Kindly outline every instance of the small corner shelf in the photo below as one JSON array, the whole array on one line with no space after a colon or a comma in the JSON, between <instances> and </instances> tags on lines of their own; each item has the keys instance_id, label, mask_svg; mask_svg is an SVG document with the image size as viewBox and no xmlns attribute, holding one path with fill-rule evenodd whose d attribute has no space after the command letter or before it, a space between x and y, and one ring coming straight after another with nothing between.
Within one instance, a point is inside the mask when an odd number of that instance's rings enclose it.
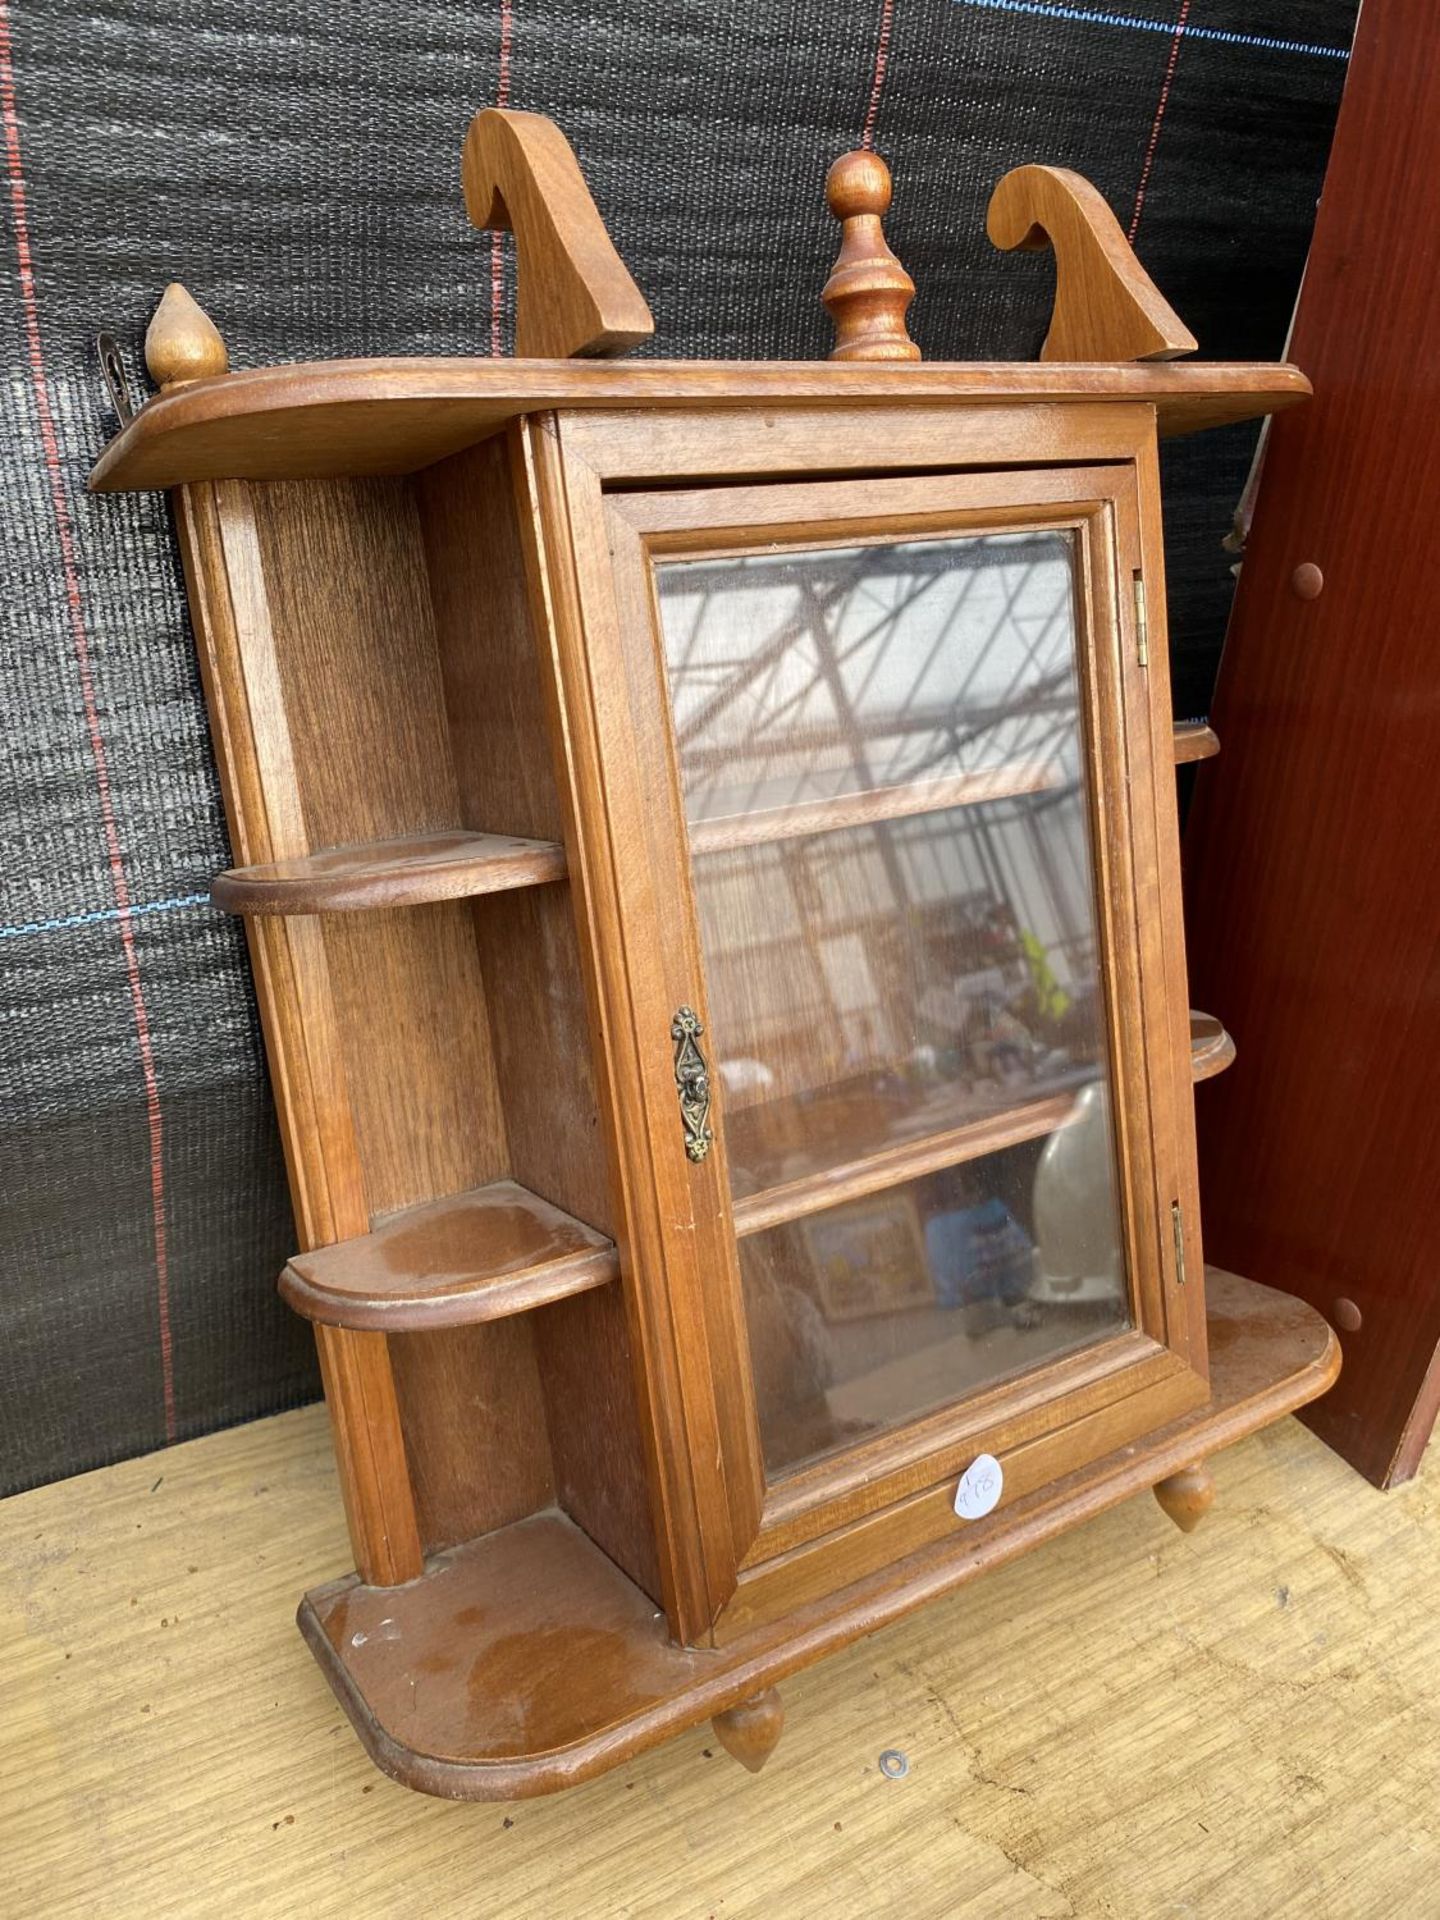
<instances>
[{"instance_id":1,"label":"small corner shelf","mask_svg":"<svg viewBox=\"0 0 1440 1920\"><path fill-rule=\"evenodd\" d=\"M1190 1017L1192 1077L1194 1084L1210 1079L1225 1070L1236 1058L1236 1044L1217 1019L1210 1015L1191 1009Z\"/></svg>"},{"instance_id":2,"label":"small corner shelf","mask_svg":"<svg viewBox=\"0 0 1440 1920\"><path fill-rule=\"evenodd\" d=\"M213 903L229 913L249 915L293 915L406 907L561 881L567 873L564 848L553 842L462 830L445 830L330 850L268 864L228 870L217 877L210 890Z\"/></svg>"},{"instance_id":3,"label":"small corner shelf","mask_svg":"<svg viewBox=\"0 0 1440 1920\"><path fill-rule=\"evenodd\" d=\"M567 877L566 853L559 843L453 828L371 842L223 872L212 882L211 899L218 908L236 915L280 916L402 908L558 882ZM696 855L733 850L756 843L870 824L1046 789L1058 783L1057 769L1048 764L976 773L764 811L735 814L692 823L691 850ZM1201 722L1185 722L1175 726L1175 764L1211 757L1220 749L1215 734Z\"/></svg>"},{"instance_id":4,"label":"small corner shelf","mask_svg":"<svg viewBox=\"0 0 1440 1920\"><path fill-rule=\"evenodd\" d=\"M514 1181L499 1180L463 1193L408 1209L383 1219L371 1233L294 1256L278 1283L281 1296L296 1312L314 1321L360 1330L423 1331L504 1318L608 1283L618 1275L618 1256L610 1240Z\"/></svg>"},{"instance_id":5,"label":"small corner shelf","mask_svg":"<svg viewBox=\"0 0 1440 1920\"><path fill-rule=\"evenodd\" d=\"M1174 758L1177 766L1214 757L1221 751L1219 738L1206 722L1193 720L1176 723L1174 727Z\"/></svg>"}]
</instances>

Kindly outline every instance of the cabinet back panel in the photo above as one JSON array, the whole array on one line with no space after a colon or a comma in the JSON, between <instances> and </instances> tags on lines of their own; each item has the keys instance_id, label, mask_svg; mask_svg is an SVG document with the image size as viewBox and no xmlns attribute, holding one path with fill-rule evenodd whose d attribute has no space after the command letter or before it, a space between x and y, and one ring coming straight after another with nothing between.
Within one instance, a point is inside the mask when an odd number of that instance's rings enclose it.
<instances>
[{"instance_id":1,"label":"cabinet back panel","mask_svg":"<svg viewBox=\"0 0 1440 1920\"><path fill-rule=\"evenodd\" d=\"M525 1517L552 1503L554 1478L533 1335L533 1316L519 1316L474 1326L390 1336L389 1346L409 1460L420 1536L426 1552L439 1551Z\"/></svg>"},{"instance_id":2,"label":"cabinet back panel","mask_svg":"<svg viewBox=\"0 0 1440 1920\"><path fill-rule=\"evenodd\" d=\"M469 827L544 839L562 838L563 818L522 554L508 442L501 436L424 471L415 481L462 822ZM615 1216L592 1061L591 1020L582 975L572 896L568 885L550 885L477 899L471 907L489 1014L495 1077L503 1104L512 1177L603 1232L613 1233ZM659 1581L625 1296L616 1286L554 1304L531 1316L559 1502L648 1593L658 1593Z\"/></svg>"}]
</instances>

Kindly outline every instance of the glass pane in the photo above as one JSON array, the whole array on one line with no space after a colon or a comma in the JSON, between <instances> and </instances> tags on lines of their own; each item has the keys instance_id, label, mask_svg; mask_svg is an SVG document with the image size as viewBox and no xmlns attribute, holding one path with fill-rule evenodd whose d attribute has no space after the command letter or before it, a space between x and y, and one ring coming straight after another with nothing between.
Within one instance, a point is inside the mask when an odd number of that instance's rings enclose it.
<instances>
[{"instance_id":1,"label":"glass pane","mask_svg":"<svg viewBox=\"0 0 1440 1920\"><path fill-rule=\"evenodd\" d=\"M1128 1313L1118 1222L1084 772L1071 535L1053 531L661 563L656 572L708 987L710 1052L734 1198L766 1466L774 1473L910 1419L1124 1324Z\"/></svg>"}]
</instances>

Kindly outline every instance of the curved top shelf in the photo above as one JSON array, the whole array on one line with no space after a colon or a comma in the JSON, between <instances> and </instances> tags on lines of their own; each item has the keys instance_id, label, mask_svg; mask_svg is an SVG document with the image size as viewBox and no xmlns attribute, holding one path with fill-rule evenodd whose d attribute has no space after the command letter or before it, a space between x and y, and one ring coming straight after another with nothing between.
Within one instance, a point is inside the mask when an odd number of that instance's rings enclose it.
<instances>
[{"instance_id":1,"label":"curved top shelf","mask_svg":"<svg viewBox=\"0 0 1440 1920\"><path fill-rule=\"evenodd\" d=\"M1297 367L1272 363L790 363L473 359L338 360L251 370L196 381L151 399L107 446L89 479L96 491L136 490L218 479L288 479L413 472L490 436L515 417L543 410L832 405L870 401L918 405L957 402L979 405L1130 400L1156 405L1160 434L1178 434L1274 412L1304 399L1312 388Z\"/></svg>"}]
</instances>

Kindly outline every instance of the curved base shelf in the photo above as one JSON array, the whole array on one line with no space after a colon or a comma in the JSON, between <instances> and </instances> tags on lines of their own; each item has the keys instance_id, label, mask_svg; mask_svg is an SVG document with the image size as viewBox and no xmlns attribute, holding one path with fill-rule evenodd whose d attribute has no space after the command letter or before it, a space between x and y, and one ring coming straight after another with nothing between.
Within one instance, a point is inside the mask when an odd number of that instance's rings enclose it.
<instances>
[{"instance_id":1,"label":"curved base shelf","mask_svg":"<svg viewBox=\"0 0 1440 1920\"><path fill-rule=\"evenodd\" d=\"M1325 1320L1300 1300L1214 1269L1208 1270L1212 1371L1210 1404L1036 1493L1023 1497L880 1573L710 1651L673 1645L655 1605L565 1515L549 1510L433 1558L421 1579L399 1588L365 1587L352 1577L311 1591L299 1610L299 1625L370 1756L384 1773L421 1791L461 1800L520 1798L573 1785L761 1692L800 1668L1183 1469L1324 1393L1339 1370L1339 1348Z\"/></svg>"}]
</instances>

